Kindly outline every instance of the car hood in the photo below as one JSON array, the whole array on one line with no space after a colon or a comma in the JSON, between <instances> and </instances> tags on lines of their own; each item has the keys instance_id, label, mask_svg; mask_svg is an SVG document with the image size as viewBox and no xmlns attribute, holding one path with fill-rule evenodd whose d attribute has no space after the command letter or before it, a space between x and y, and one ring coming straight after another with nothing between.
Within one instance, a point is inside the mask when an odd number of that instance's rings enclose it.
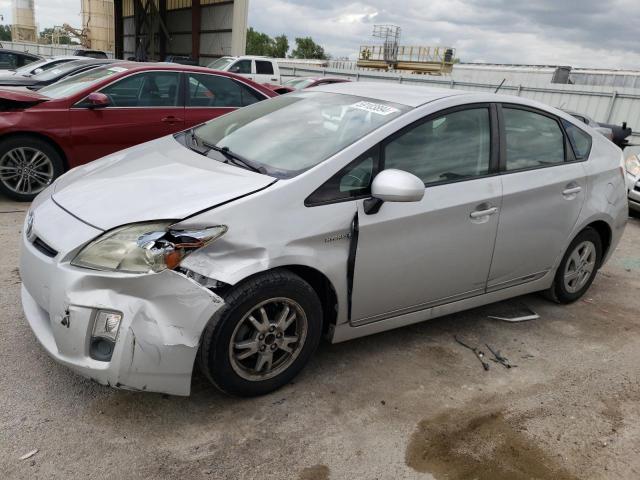
<instances>
[{"instance_id":1,"label":"car hood","mask_svg":"<svg viewBox=\"0 0 640 480\"><path fill-rule=\"evenodd\" d=\"M121 151L70 171L55 182L52 198L58 205L86 223L103 230L135 222L165 219L182 219L193 214L253 193L275 183L276 179L201 155L185 147L171 135Z\"/></svg>"},{"instance_id":2,"label":"car hood","mask_svg":"<svg viewBox=\"0 0 640 480\"><path fill-rule=\"evenodd\" d=\"M49 97L44 96L35 92L22 88L0 87L0 105L1 109L27 107L50 100Z\"/></svg>"}]
</instances>

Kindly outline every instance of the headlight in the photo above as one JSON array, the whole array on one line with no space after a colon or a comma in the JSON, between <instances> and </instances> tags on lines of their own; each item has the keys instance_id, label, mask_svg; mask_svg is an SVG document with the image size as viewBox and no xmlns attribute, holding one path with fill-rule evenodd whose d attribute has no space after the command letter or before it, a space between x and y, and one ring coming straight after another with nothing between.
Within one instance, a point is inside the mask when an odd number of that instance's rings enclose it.
<instances>
[{"instance_id":1,"label":"headlight","mask_svg":"<svg viewBox=\"0 0 640 480\"><path fill-rule=\"evenodd\" d=\"M625 162L626 171L633 176L640 176L640 161L637 155L634 155L627 158Z\"/></svg>"},{"instance_id":2,"label":"headlight","mask_svg":"<svg viewBox=\"0 0 640 480\"><path fill-rule=\"evenodd\" d=\"M124 226L103 234L80 251L70 264L75 266L99 270L116 271L131 273L156 273L167 269L174 269L189 254L222 236L227 230L227 226L216 226L190 231L168 229L174 221L164 221L133 224Z\"/></svg>"}]
</instances>

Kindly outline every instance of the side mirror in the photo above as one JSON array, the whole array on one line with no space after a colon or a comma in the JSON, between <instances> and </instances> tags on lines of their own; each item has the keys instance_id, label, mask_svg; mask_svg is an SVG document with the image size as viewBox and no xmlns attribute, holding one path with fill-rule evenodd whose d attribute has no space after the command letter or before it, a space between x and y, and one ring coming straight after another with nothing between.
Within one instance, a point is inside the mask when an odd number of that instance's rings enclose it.
<instances>
[{"instance_id":1,"label":"side mirror","mask_svg":"<svg viewBox=\"0 0 640 480\"><path fill-rule=\"evenodd\" d=\"M88 104L88 108L93 109L99 108L103 108L109 106L111 102L108 96L102 93L96 92L91 92L86 98L86 103Z\"/></svg>"},{"instance_id":2,"label":"side mirror","mask_svg":"<svg viewBox=\"0 0 640 480\"><path fill-rule=\"evenodd\" d=\"M365 201L365 213L370 214L377 213L383 202L418 202L424 197L425 187L423 181L416 176L408 172L396 169L386 169L379 173L374 179L372 183L372 198Z\"/></svg>"}]
</instances>

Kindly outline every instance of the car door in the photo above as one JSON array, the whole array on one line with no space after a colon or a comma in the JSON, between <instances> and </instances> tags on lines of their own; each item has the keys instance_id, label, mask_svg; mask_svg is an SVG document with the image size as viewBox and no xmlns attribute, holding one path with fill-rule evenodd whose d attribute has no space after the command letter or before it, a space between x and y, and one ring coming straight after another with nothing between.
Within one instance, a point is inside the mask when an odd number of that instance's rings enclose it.
<instances>
[{"instance_id":1,"label":"car door","mask_svg":"<svg viewBox=\"0 0 640 480\"><path fill-rule=\"evenodd\" d=\"M266 83L276 83L279 81L274 71L273 63L268 60L257 60L257 58L254 62L255 66L255 72L254 81L261 84Z\"/></svg>"},{"instance_id":2,"label":"car door","mask_svg":"<svg viewBox=\"0 0 640 480\"><path fill-rule=\"evenodd\" d=\"M252 104L267 98L265 95L229 77L215 74L185 72L186 92L185 128L204 122L234 110L240 107Z\"/></svg>"},{"instance_id":3,"label":"car door","mask_svg":"<svg viewBox=\"0 0 640 480\"><path fill-rule=\"evenodd\" d=\"M488 286L489 290L496 290L538 279L553 268L555 260L561 255L580 213L585 197L586 177L583 163L575 155L559 120L548 113L516 105L503 105L501 109L503 152L501 159L503 190L503 202L493 261Z\"/></svg>"},{"instance_id":4,"label":"car door","mask_svg":"<svg viewBox=\"0 0 640 480\"><path fill-rule=\"evenodd\" d=\"M255 67L251 59L240 59L230 66L228 70L229 72L234 73L253 80L255 77Z\"/></svg>"},{"instance_id":5,"label":"car door","mask_svg":"<svg viewBox=\"0 0 640 480\"><path fill-rule=\"evenodd\" d=\"M377 213L367 215L363 200L358 203L358 237L353 278L351 321L354 325L364 324L481 294L485 291L498 223L501 200L501 183L497 171L497 151L496 110L491 105L483 104L450 109L404 129L381 145L381 169L400 169L414 174L424 181L426 190L422 201L410 203L385 202Z\"/></svg>"},{"instance_id":6,"label":"car door","mask_svg":"<svg viewBox=\"0 0 640 480\"><path fill-rule=\"evenodd\" d=\"M184 128L184 104L180 93L181 73L174 71L152 71L138 73L119 79L99 91L108 96L111 102L109 106L97 109L92 108L89 102L81 101L70 109L72 143L75 158L82 162L92 160L122 149L176 132Z\"/></svg>"}]
</instances>

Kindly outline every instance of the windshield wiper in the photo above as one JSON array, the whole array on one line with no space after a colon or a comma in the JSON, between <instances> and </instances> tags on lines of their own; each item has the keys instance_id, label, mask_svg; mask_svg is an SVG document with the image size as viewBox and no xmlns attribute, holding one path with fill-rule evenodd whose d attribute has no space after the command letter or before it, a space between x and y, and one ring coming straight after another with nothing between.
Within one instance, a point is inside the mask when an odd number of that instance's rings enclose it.
<instances>
[{"instance_id":1,"label":"windshield wiper","mask_svg":"<svg viewBox=\"0 0 640 480\"><path fill-rule=\"evenodd\" d=\"M255 165L254 163L237 154L233 152L227 147L220 147L216 145L210 144L206 142L201 140L202 144L209 149L220 153L226 157L228 161L235 165L240 166L258 173L266 174L266 170L264 167Z\"/></svg>"}]
</instances>

